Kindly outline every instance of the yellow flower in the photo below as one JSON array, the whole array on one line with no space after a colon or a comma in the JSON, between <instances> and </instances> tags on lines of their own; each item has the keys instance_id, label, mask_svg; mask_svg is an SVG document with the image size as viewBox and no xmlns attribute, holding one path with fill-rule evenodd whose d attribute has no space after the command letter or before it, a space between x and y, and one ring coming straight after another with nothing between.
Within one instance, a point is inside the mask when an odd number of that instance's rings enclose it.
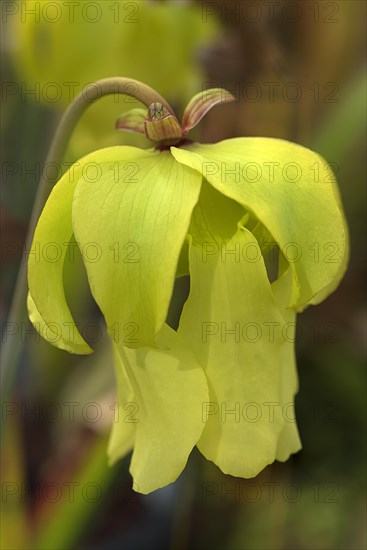
<instances>
[{"instance_id":1,"label":"yellow flower","mask_svg":"<svg viewBox=\"0 0 367 550\"><path fill-rule=\"evenodd\" d=\"M131 468L136 490L147 493L173 482L182 471L194 445L226 473L247 478L255 476L276 459L284 461L301 446L292 410L297 381L294 353L295 312L322 300L336 288L347 266L347 231L334 176L324 160L315 153L299 145L282 140L266 138L236 138L213 144L190 143L185 136L214 104L234 99L225 91L216 89L196 95L186 108L181 126L173 112L155 101L147 110L135 110L120 118L116 127L144 133L159 144L146 151L129 146L110 147L85 156L65 173L51 193L36 228L33 243L43 249L49 242L58 244L64 252L53 262L41 254L38 262L32 253L29 259L29 308L31 320L39 330L47 324L50 342L72 353L88 353L92 351L75 327L64 293L63 266L67 244L74 235L82 253L92 293L104 317L114 350L120 418L113 426L108 455L112 463L133 449ZM176 277L190 274L190 294L184 306L177 331L165 323ZM279 265L273 281L269 280L265 259L279 249ZM136 408L135 422L126 422L126 410L132 402ZM324 170L323 182L315 181L315 163ZM85 253L93 245L98 254Z\"/></svg>"}]
</instances>

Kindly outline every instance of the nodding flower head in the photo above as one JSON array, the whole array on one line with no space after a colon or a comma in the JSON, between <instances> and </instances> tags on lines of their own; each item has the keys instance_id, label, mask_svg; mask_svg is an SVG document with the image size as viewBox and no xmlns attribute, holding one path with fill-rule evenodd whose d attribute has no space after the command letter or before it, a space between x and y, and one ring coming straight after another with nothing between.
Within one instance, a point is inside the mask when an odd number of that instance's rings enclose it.
<instances>
[{"instance_id":1,"label":"nodding flower head","mask_svg":"<svg viewBox=\"0 0 367 550\"><path fill-rule=\"evenodd\" d=\"M50 195L34 233L34 245L42 246L58 242L63 253L54 261L30 254L28 266L29 295L28 304L30 318L38 330L55 345L72 353L85 354L93 352L76 328L64 293L63 270L67 244L74 236L82 252L89 243L98 244L98 260L83 257L92 294L104 317L114 353L119 409L118 421L114 421L108 451L111 464L133 450L130 469L138 492L147 493L173 482L180 475L194 446L225 473L246 478L255 476L275 459L283 461L301 448L296 423L289 421L298 384L294 352L296 312L321 301L335 290L345 271L348 254L347 230L335 179L325 160L305 147L279 139L259 137L235 138L212 144L190 143L185 137L213 105L234 99L228 92L218 89L196 95L185 109L181 124L167 106L155 101L145 109L133 109L118 119L116 128L142 133L157 144L147 151L125 145L98 150L80 159L62 176ZM190 292L182 310L178 327L172 328L166 321L176 278L190 276ZM315 162L329 175L321 183L315 180ZM134 422L125 422L128 403L135 403ZM331 242L335 251L332 262L326 260ZM90 177L89 166L94 166L94 176Z\"/></svg>"}]
</instances>

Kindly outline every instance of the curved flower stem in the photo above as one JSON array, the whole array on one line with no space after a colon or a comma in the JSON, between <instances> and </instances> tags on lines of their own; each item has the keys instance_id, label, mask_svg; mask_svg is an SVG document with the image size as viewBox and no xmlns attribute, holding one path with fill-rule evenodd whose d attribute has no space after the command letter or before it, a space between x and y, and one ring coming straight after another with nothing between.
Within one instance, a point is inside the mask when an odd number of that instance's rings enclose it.
<instances>
[{"instance_id":1,"label":"curved flower stem","mask_svg":"<svg viewBox=\"0 0 367 550\"><path fill-rule=\"evenodd\" d=\"M173 110L163 97L144 83L132 79L121 77L114 77L100 80L86 86L67 108L59 124L45 162L45 166L39 183L36 197L30 221L24 250L30 250L34 232L37 222L50 191L55 181L49 177L47 167L50 165L59 166L63 158L70 137L78 121L86 109L93 103L102 97L113 94L119 94L131 96L143 103L148 107L154 102L158 102L164 105L169 112L173 114ZM8 337L2 348L1 357L1 396L4 400L10 393L23 343L19 337L22 322L26 321L27 271L27 262L23 259L20 266L12 302L8 316L7 327L12 327L17 333Z\"/></svg>"}]
</instances>

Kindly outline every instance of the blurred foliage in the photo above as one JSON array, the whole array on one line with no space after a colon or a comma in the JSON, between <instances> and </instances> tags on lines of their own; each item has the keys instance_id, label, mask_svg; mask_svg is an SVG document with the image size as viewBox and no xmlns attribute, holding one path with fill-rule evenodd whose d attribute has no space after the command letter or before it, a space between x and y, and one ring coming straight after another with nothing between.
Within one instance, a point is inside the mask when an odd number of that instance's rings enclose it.
<instances>
[{"instance_id":1,"label":"blurred foliage","mask_svg":"<svg viewBox=\"0 0 367 550\"><path fill-rule=\"evenodd\" d=\"M7 108L2 121L2 128L8 137L5 156L10 163L18 163L19 170L13 175L10 168L7 175L12 197L8 199L9 187L4 189L4 201L13 201L16 192L16 214L28 217L49 137L55 130L57 122L68 104L85 86L99 79L114 76L125 76L146 82L164 96L175 108L182 109L190 97L200 89L203 75L195 60L198 50L218 35L218 21L214 18L203 25L200 6L173 1L167 2L121 0L112 2L80 3L73 7L61 0L43 4L34 0L15 1L14 15L4 17L8 24L4 29L4 41L8 54L4 77ZM67 154L59 170L65 172L67 164L96 149L121 144L149 147L150 143L142 136L114 131L115 121L123 112L141 104L127 96L114 94L103 98L91 106L81 118L70 140ZM33 136L31 143L22 143L30 132ZM14 123L18 117L21 121L22 133ZM19 180L26 178L27 186L22 185Z\"/></svg>"},{"instance_id":2,"label":"blurred foliage","mask_svg":"<svg viewBox=\"0 0 367 550\"><path fill-rule=\"evenodd\" d=\"M93 358L81 359L64 353L29 334L22 335L27 342L13 402L6 415L7 436L2 457L3 490L26 487L27 495L3 493L2 545L3 549L36 548L111 549L174 548L248 550L360 550L366 546L365 489L365 406L366 308L364 287L366 274L365 141L364 129L366 96L364 63L366 6L357 0L329 2L297 2L299 17L295 17L287 0L279 0L270 19L268 5L260 0L248 3L259 7L260 19L254 19L254 11L231 13L233 6L246 6L246 2L179 2L165 1L113 2L99 1L103 16L99 22L86 21L76 8L74 22L69 23L67 10L56 23L30 16L22 22L21 11L10 17L2 38L3 77L7 106L0 123L4 162L10 163L2 183L3 242L14 245L4 268L1 303L3 316L8 309L22 243L43 161L57 122L71 98L69 81L75 93L92 80L118 75L141 79L157 89L179 111L190 97L208 83L238 91L238 101L209 114L200 127L200 140L209 142L238 135L266 135L290 139L315 149L334 163L351 232L351 260L348 273L338 291L319 307L307 309L298 321L297 359L301 389L295 406L304 450L287 463L272 465L254 480L240 480L226 476L194 450L186 470L174 485L145 498L132 492L127 460L110 471L105 461L106 438L114 396L112 368L102 331ZM122 143L150 146L146 140L114 132L114 122L123 110L135 106L121 98L109 97L92 106L79 123L65 160L70 161L96 148ZM79 323L100 323L99 314L89 295L83 266L78 259L65 268L69 303ZM92 504L78 494L72 503L65 492L55 504L38 492L45 483L56 483L65 490L64 482L98 483L103 495ZM97 403L103 414L100 422L91 422L82 414L84 404ZM60 421L50 421L45 411L50 402L63 411ZM79 401L74 422L68 422L64 403ZM302 95L294 102L285 94L291 81L299 86ZM274 99L268 98L269 82L274 82ZM21 414L21 404L36 412ZM39 87L39 94L26 93Z\"/></svg>"},{"instance_id":3,"label":"blurred foliage","mask_svg":"<svg viewBox=\"0 0 367 550\"><path fill-rule=\"evenodd\" d=\"M57 0L54 7L50 6L48 18L27 17L22 22L21 11L13 20L14 27L12 31L17 40L14 50L14 63L20 79L30 88L39 87L41 104L61 110L87 85L98 79L114 76L125 76L145 82L154 88L176 106L184 105L191 96L199 90L202 75L198 66L194 64L196 51L214 37L217 30L216 18L208 24L202 24L200 7L179 2L162 2L120 0L116 2L98 2L94 8L92 3L67 9L63 0ZM114 122L118 115L136 105L141 106L132 98L114 95L103 99L91 108L81 121L71 141L72 154L77 158L96 148L114 145L130 140L146 146L148 142L113 133ZM36 0L27 0L27 9L35 11Z\"/></svg>"}]
</instances>

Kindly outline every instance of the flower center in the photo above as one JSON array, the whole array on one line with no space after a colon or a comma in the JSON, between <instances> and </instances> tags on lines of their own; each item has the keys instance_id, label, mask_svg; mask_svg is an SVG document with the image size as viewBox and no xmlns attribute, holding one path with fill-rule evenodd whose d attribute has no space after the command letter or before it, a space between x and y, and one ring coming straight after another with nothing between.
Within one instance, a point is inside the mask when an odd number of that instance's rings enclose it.
<instances>
[{"instance_id":1,"label":"flower center","mask_svg":"<svg viewBox=\"0 0 367 550\"><path fill-rule=\"evenodd\" d=\"M174 140L170 139L161 141L155 146L154 150L162 151L169 150L171 146L174 146L178 148L194 143L194 141L190 139L186 138L181 138L183 139Z\"/></svg>"},{"instance_id":2,"label":"flower center","mask_svg":"<svg viewBox=\"0 0 367 550\"><path fill-rule=\"evenodd\" d=\"M156 149L161 150L168 149L171 145L175 145L179 147L187 143L186 136L191 129L195 127L211 108L218 104L231 102L235 100L234 96L227 91L219 88L215 88L196 94L191 100L184 111L181 125L179 122L172 109L167 102L156 100L148 104L148 111L141 109L133 109L123 114L116 122L116 129L135 132L145 135L149 140L157 142Z\"/></svg>"}]
</instances>

